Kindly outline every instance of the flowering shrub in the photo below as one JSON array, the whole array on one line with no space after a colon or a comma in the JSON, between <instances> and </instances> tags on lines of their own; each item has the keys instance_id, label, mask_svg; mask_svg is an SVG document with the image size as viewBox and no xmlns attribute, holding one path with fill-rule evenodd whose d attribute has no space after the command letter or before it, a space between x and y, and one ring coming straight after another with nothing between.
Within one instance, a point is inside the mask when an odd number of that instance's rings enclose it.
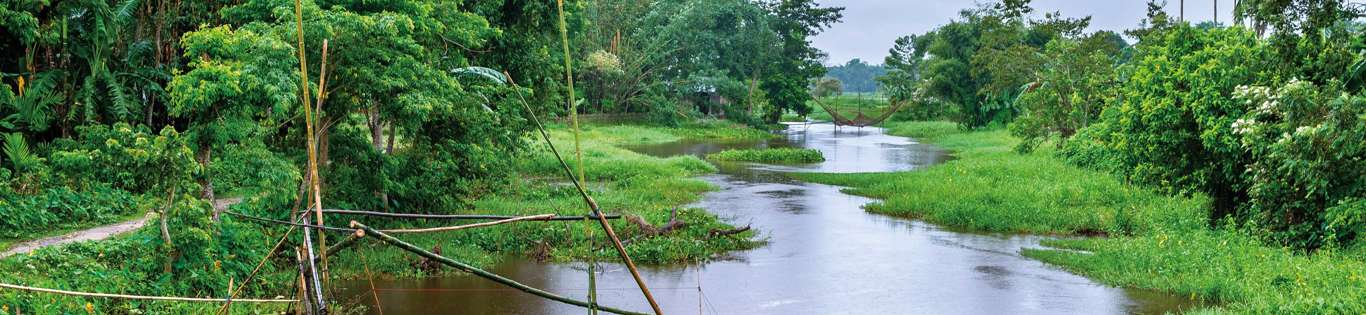
<instances>
[{"instance_id":1,"label":"flowering shrub","mask_svg":"<svg viewBox=\"0 0 1366 315\"><path fill-rule=\"evenodd\" d=\"M1319 87L1306 81L1292 80L1281 87L1239 87L1234 94L1235 99L1245 103L1250 111L1231 125L1243 148L1251 153L1252 161L1247 167L1245 178L1249 186L1249 202L1242 208L1245 218L1270 230L1274 239L1300 247L1315 248L1330 244L1356 242L1366 236L1366 97L1343 94L1330 87Z\"/></svg>"}]
</instances>

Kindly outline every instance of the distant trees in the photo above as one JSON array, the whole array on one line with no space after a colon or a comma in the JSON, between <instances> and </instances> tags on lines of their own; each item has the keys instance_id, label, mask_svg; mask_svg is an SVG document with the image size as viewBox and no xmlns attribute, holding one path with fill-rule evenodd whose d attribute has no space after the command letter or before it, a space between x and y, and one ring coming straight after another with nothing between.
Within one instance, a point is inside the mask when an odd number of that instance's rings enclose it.
<instances>
[{"instance_id":1,"label":"distant trees","mask_svg":"<svg viewBox=\"0 0 1366 315\"><path fill-rule=\"evenodd\" d=\"M886 75L886 71L882 65L871 65L858 58L854 58L844 64L835 66L827 67L827 76L836 79L841 82L843 91L862 93L869 93L879 91L879 84L876 78Z\"/></svg>"}]
</instances>

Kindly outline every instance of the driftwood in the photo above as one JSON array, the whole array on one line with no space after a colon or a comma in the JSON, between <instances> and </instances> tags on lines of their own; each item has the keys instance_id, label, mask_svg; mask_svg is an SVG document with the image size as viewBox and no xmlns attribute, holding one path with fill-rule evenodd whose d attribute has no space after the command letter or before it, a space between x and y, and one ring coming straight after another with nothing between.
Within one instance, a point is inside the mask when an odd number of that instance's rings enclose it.
<instances>
[{"instance_id":1,"label":"driftwood","mask_svg":"<svg viewBox=\"0 0 1366 315\"><path fill-rule=\"evenodd\" d=\"M647 222L642 218L638 216L627 216L627 221L631 222L638 226L644 234L646 236L658 236L665 235L677 230L684 228L687 224L686 222L677 219L678 208L676 207L672 209L669 221L661 225L657 226L651 224Z\"/></svg>"},{"instance_id":2,"label":"driftwood","mask_svg":"<svg viewBox=\"0 0 1366 315\"><path fill-rule=\"evenodd\" d=\"M713 229L708 232L709 237L713 238L733 235L745 232L751 230L751 225L746 225L744 227L726 230L721 230Z\"/></svg>"},{"instance_id":3,"label":"driftwood","mask_svg":"<svg viewBox=\"0 0 1366 315\"><path fill-rule=\"evenodd\" d=\"M367 236L371 236L389 244L431 260L498 283L536 296L572 305L599 310L612 313L630 315L639 315L644 313L634 312L573 299L522 284L516 281L454 260L422 249L414 245L405 242L356 222L352 221L351 226L365 231Z\"/></svg>"},{"instance_id":4,"label":"driftwood","mask_svg":"<svg viewBox=\"0 0 1366 315\"><path fill-rule=\"evenodd\" d=\"M412 266L417 269L421 270L425 272L433 272L438 270L442 267L441 263L423 256L420 256L418 261L414 262ZM429 251L433 254L438 256L442 255L442 250L440 244L437 244Z\"/></svg>"}]
</instances>

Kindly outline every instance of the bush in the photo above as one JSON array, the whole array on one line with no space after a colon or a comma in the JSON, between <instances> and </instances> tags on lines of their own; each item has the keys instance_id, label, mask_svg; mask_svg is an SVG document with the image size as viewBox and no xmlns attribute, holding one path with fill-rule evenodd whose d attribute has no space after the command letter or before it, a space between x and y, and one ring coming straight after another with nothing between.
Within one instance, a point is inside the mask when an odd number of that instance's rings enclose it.
<instances>
[{"instance_id":1,"label":"bush","mask_svg":"<svg viewBox=\"0 0 1366 315\"><path fill-rule=\"evenodd\" d=\"M1309 82L1294 80L1279 88L1257 87L1239 88L1235 98L1253 110L1231 125L1241 138L1241 145L1251 154L1252 162L1247 166L1246 179L1249 185L1249 201L1243 210L1245 218L1269 230L1276 241L1302 248L1315 248L1337 242L1349 242L1365 236L1361 230L1361 197L1366 195L1366 98L1344 95L1331 88L1321 88Z\"/></svg>"},{"instance_id":2,"label":"bush","mask_svg":"<svg viewBox=\"0 0 1366 315\"><path fill-rule=\"evenodd\" d=\"M1241 178L1249 159L1231 125L1248 110L1244 103L1234 101L1231 96L1236 87L1256 82L1265 74L1265 46L1250 31L1240 28L1222 28L1200 29L1182 25L1144 39L1154 41L1140 46L1140 54L1134 62L1119 70L1129 76L1119 88L1119 104L1108 108L1102 114L1103 124L1091 125L1089 139L1099 143L1085 146L1090 149L1103 149L1106 153L1086 151L1091 157L1067 156L1072 161L1101 161L1094 156L1113 155L1113 160L1106 158L1105 163L1119 161L1121 165L1116 170L1137 182L1157 185L1170 192L1204 192L1216 200L1215 218L1227 216L1237 204L1245 200L1246 186ZM1063 150L1064 154L1083 153L1076 150Z\"/></svg>"},{"instance_id":3,"label":"bush","mask_svg":"<svg viewBox=\"0 0 1366 315\"><path fill-rule=\"evenodd\" d=\"M0 202L0 237L16 238L57 229L80 226L92 223L107 223L137 212L142 202L130 193L101 184L95 184L90 189L76 190L65 187L50 188L34 195L6 195Z\"/></svg>"}]
</instances>

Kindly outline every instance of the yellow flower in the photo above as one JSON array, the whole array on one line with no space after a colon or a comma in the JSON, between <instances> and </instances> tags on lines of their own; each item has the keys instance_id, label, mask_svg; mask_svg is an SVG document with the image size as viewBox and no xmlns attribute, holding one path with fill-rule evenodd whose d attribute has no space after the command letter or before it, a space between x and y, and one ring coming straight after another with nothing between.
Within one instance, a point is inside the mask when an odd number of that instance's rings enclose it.
<instances>
[{"instance_id":1,"label":"yellow flower","mask_svg":"<svg viewBox=\"0 0 1366 315\"><path fill-rule=\"evenodd\" d=\"M93 314L94 312L94 308L92 303L88 302L87 302L85 306L86 309L88 313Z\"/></svg>"}]
</instances>

